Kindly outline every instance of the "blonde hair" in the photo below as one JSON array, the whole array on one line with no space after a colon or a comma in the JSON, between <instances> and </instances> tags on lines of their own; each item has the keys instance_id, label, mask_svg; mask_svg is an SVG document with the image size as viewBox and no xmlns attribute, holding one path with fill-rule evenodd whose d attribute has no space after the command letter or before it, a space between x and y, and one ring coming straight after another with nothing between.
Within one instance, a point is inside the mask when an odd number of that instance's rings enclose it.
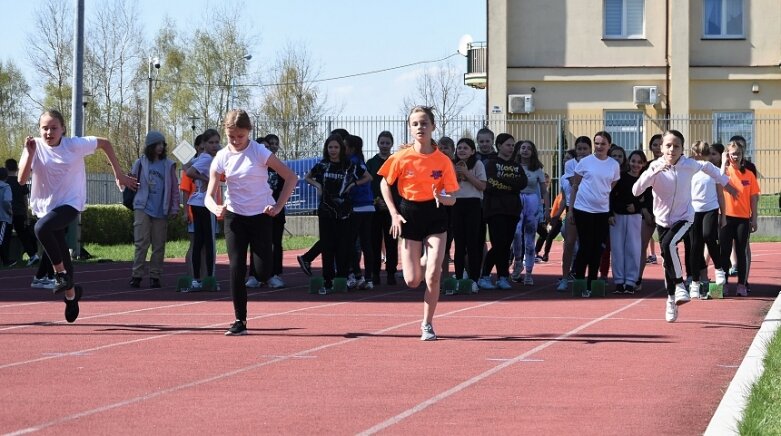
<instances>
[{"instance_id":1,"label":"blonde hair","mask_svg":"<svg viewBox=\"0 0 781 436\"><path fill-rule=\"evenodd\" d=\"M252 125L251 120L248 114L245 110L241 109L233 109L226 114L223 124L224 128L239 128L248 130L252 130Z\"/></svg>"},{"instance_id":2,"label":"blonde hair","mask_svg":"<svg viewBox=\"0 0 781 436\"><path fill-rule=\"evenodd\" d=\"M690 157L694 158L698 158L702 157L708 153L709 149L709 145L706 141L698 140L693 143L690 148Z\"/></svg>"}]
</instances>

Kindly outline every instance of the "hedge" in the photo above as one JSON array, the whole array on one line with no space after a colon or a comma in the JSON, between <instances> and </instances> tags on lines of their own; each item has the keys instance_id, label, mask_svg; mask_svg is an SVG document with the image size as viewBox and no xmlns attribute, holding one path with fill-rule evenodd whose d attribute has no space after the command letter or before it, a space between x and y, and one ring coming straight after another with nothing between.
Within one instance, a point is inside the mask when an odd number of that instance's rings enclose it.
<instances>
[{"instance_id":1,"label":"hedge","mask_svg":"<svg viewBox=\"0 0 781 436\"><path fill-rule=\"evenodd\" d=\"M89 205L83 213L81 218L82 230L81 235L83 243L92 243L110 245L133 243L133 212L121 205ZM181 211L178 217L168 222L167 236L168 240L188 239L185 223Z\"/></svg>"}]
</instances>

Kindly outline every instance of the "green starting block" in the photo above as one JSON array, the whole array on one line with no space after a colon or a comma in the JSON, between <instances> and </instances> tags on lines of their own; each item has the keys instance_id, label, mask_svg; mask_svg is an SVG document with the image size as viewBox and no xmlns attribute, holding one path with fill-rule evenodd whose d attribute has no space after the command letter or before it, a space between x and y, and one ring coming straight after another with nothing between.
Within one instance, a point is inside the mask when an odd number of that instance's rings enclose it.
<instances>
[{"instance_id":1,"label":"green starting block","mask_svg":"<svg viewBox=\"0 0 781 436\"><path fill-rule=\"evenodd\" d=\"M572 286L572 297L590 297L590 293L588 292L587 285L587 279L574 279Z\"/></svg>"},{"instance_id":2,"label":"green starting block","mask_svg":"<svg viewBox=\"0 0 781 436\"><path fill-rule=\"evenodd\" d=\"M207 276L209 277L205 277L202 281L202 290L204 291L213 292L218 291L216 278L212 276Z\"/></svg>"},{"instance_id":3,"label":"green starting block","mask_svg":"<svg viewBox=\"0 0 781 436\"><path fill-rule=\"evenodd\" d=\"M339 292L344 293L348 292L347 279L343 277L337 277L333 279L333 292Z\"/></svg>"},{"instance_id":4,"label":"green starting block","mask_svg":"<svg viewBox=\"0 0 781 436\"><path fill-rule=\"evenodd\" d=\"M606 296L605 287L606 289L606 285L605 280L600 279L591 281L591 288L590 290L591 296L604 297Z\"/></svg>"},{"instance_id":5,"label":"green starting block","mask_svg":"<svg viewBox=\"0 0 781 436\"><path fill-rule=\"evenodd\" d=\"M721 299L724 297L723 292L725 286L721 284L711 283L709 285L707 297L709 299Z\"/></svg>"},{"instance_id":6,"label":"green starting block","mask_svg":"<svg viewBox=\"0 0 781 436\"><path fill-rule=\"evenodd\" d=\"M309 294L319 294L320 290L324 288L324 280L322 276L314 276L310 278L309 287Z\"/></svg>"},{"instance_id":7,"label":"green starting block","mask_svg":"<svg viewBox=\"0 0 781 436\"><path fill-rule=\"evenodd\" d=\"M472 291L473 280L469 279L463 279L458 281L457 293L461 295L471 295Z\"/></svg>"},{"instance_id":8,"label":"green starting block","mask_svg":"<svg viewBox=\"0 0 781 436\"><path fill-rule=\"evenodd\" d=\"M458 288L458 282L455 278L449 277L443 281L441 286L442 292L446 295L450 296L455 294Z\"/></svg>"},{"instance_id":9,"label":"green starting block","mask_svg":"<svg viewBox=\"0 0 781 436\"><path fill-rule=\"evenodd\" d=\"M189 292L190 289L192 285L193 278L194 277L185 275L178 278L177 282L176 291L179 292Z\"/></svg>"}]
</instances>

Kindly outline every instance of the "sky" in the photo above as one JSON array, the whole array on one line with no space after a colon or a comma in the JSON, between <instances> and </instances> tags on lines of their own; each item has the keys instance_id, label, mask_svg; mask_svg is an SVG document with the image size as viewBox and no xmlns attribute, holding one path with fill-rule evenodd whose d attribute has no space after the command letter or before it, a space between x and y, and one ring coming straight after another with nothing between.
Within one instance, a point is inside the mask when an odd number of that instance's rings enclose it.
<instances>
[{"instance_id":1,"label":"sky","mask_svg":"<svg viewBox=\"0 0 781 436\"><path fill-rule=\"evenodd\" d=\"M396 0L386 1L364 0L249 0L244 2L229 0L227 4L243 6L247 33L258 36L253 39L251 70L261 70L272 63L278 50L289 42L306 47L313 65L319 68L321 79L348 75L444 58L457 52L459 41L463 35L469 34L476 41L486 41L486 0ZM417 65L380 73L320 83L319 87L327 96L328 105L346 116L399 115L404 98L413 94L416 78L426 69L440 64ZM33 84L30 65L25 48L27 33L33 31L35 11L42 1L0 0L6 19L0 30L0 60L12 60L25 72L29 83ZM171 17L180 31L189 26L208 26L206 11L219 2L213 0L136 0L145 39L151 41L167 15ZM465 87L467 98L474 98L463 114L484 113L485 91ZM106 0L85 0L85 15L90 18L91 9L106 4ZM448 59L463 73L466 67L466 57L457 55Z\"/></svg>"}]
</instances>

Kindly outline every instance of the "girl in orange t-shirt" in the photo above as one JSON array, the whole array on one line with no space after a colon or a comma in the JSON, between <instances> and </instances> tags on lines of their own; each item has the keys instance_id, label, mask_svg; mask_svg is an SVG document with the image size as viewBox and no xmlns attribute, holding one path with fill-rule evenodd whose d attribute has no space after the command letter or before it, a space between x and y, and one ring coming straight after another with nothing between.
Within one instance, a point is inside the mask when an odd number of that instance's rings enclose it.
<instances>
[{"instance_id":1,"label":"girl in orange t-shirt","mask_svg":"<svg viewBox=\"0 0 781 436\"><path fill-rule=\"evenodd\" d=\"M433 112L429 107L416 106L411 111L407 121L415 139L411 145L390 156L377 173L383 177L380 188L392 219L390 232L394 238L401 236L401 256L404 279L409 287L414 288L426 279L421 340L437 340L431 323L439 297L441 268L445 253L446 237L448 220L445 210L439 205L452 206L456 200L452 195L459 187L454 168L450 159L438 150L432 139L435 124ZM391 191L390 185L396 185L402 200L397 210ZM421 264L421 257L424 243L427 253L425 270Z\"/></svg>"},{"instance_id":2,"label":"girl in orange t-shirt","mask_svg":"<svg viewBox=\"0 0 781 436\"><path fill-rule=\"evenodd\" d=\"M748 293L746 287L748 258L747 253L749 234L757 231L757 212L760 189L755 175L745 167L745 157L743 144L737 141L732 141L727 146L722 162L722 171L730 178L730 185L735 186L738 192L738 196L725 195L724 207L725 223L719 230L719 243L722 269L730 265L730 254L734 240L737 257L738 282L735 294L746 297ZM719 270L716 274L721 280L726 281L724 270Z\"/></svg>"}]
</instances>

